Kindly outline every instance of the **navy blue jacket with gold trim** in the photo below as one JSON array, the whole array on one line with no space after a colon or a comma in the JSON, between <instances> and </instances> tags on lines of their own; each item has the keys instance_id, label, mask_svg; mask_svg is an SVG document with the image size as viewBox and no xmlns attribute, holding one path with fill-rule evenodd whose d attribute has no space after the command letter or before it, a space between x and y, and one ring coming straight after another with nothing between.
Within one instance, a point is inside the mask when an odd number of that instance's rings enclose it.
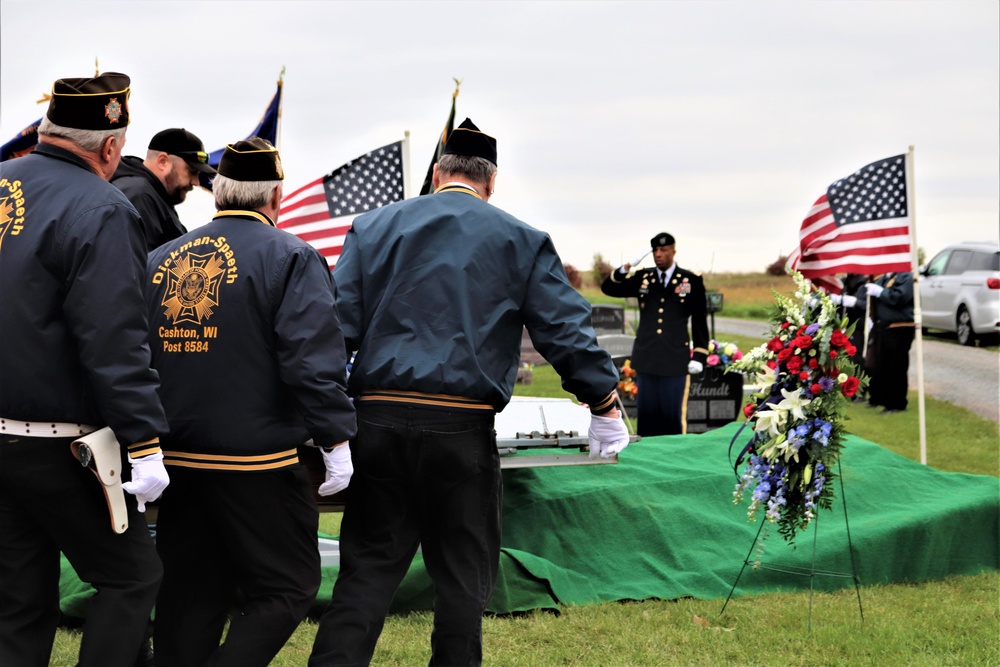
<instances>
[{"instance_id":1,"label":"navy blue jacket with gold trim","mask_svg":"<svg viewBox=\"0 0 1000 667\"><path fill-rule=\"evenodd\" d=\"M601 285L602 292L613 297L637 297L640 310L640 320L631 358L631 365L637 372L660 376L673 376L688 375L688 363L693 359L704 364L707 354L709 335L706 317L707 305L704 285L702 277L676 265L669 286L665 287L660 283L656 268L640 269L626 277L616 270ZM690 351L690 343L693 339L694 355ZM689 337L688 324L689 319L691 331Z\"/></svg>"},{"instance_id":2,"label":"navy blue jacket with gold trim","mask_svg":"<svg viewBox=\"0 0 1000 667\"><path fill-rule=\"evenodd\" d=\"M159 451L150 445L167 427L156 391L157 375L149 366L148 330L142 293L146 254L136 210L119 190L95 174L83 159L64 149L42 142L31 155L0 163L0 416L8 419L86 424L98 427L110 426L123 445L143 445L142 455Z\"/></svg>"},{"instance_id":3,"label":"navy blue jacket with gold trim","mask_svg":"<svg viewBox=\"0 0 1000 667\"><path fill-rule=\"evenodd\" d=\"M147 266L146 301L150 323L149 337L154 366L161 374L161 394L171 431L162 440L167 465L241 471L268 470L296 464L296 448L311 437L317 446L328 447L352 438L356 429L353 405L346 394L346 358L328 264L315 249L297 237L273 227L267 217L255 211L220 211L211 222L151 252Z\"/></svg>"},{"instance_id":4,"label":"navy blue jacket with gold trim","mask_svg":"<svg viewBox=\"0 0 1000 667\"><path fill-rule=\"evenodd\" d=\"M380 390L460 397L500 412L510 400L519 363L523 328L527 328L534 346L561 376L564 388L597 411L611 409L610 396L619 378L609 355L597 343L588 303L570 284L549 236L487 203L467 188L448 186L438 192L377 209L355 219L334 272L337 301L349 350L358 350L350 378L350 391L355 395ZM418 403L416 396L402 396Z\"/></svg>"}]
</instances>

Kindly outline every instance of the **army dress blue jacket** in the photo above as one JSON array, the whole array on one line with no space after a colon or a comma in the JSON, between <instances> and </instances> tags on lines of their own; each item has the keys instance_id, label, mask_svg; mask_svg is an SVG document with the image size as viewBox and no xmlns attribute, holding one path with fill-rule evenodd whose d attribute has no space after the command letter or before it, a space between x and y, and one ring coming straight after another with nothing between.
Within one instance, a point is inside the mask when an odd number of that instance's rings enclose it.
<instances>
[{"instance_id":1,"label":"army dress blue jacket","mask_svg":"<svg viewBox=\"0 0 1000 667\"><path fill-rule=\"evenodd\" d=\"M570 285L550 237L484 201L469 188L454 185L432 194L389 205L357 217L346 237L343 252L333 272L338 306L348 349L357 352L349 382L350 392L364 400L373 393L389 398L412 393L457 397L494 411L501 411L511 398L520 356L522 332L526 327L534 346L561 376L564 389L599 413L612 408L611 395L619 378L608 353L597 345L589 303Z\"/></svg>"},{"instance_id":2,"label":"army dress blue jacket","mask_svg":"<svg viewBox=\"0 0 1000 667\"><path fill-rule=\"evenodd\" d=\"M709 334L706 317L707 305L703 279L699 275L676 265L669 284L665 288L659 280L656 268L639 269L625 277L616 269L601 285L602 292L612 297L634 297L638 299L640 320L631 358L631 366L639 373L666 377L687 375L689 362L693 359L704 364L708 353ZM687 328L690 319L690 336ZM691 350L693 340L693 356Z\"/></svg>"},{"instance_id":3,"label":"army dress blue jacket","mask_svg":"<svg viewBox=\"0 0 1000 667\"><path fill-rule=\"evenodd\" d=\"M162 439L166 464L212 470L263 471L297 464L296 448L311 438L316 446L329 447L352 438L356 429L353 405L346 394L346 355L327 262L316 249L293 235L275 228L267 217L257 211L219 211L211 222L150 252L145 287L153 365L161 373L161 396L171 431Z\"/></svg>"},{"instance_id":4,"label":"army dress blue jacket","mask_svg":"<svg viewBox=\"0 0 1000 667\"><path fill-rule=\"evenodd\" d=\"M157 375L150 367L150 352L146 342L148 331L142 292L146 253L136 210L119 190L95 174L83 159L56 145L41 143L30 155L0 163L0 417L27 422L79 423L97 427L110 426L119 440L137 457L159 451L154 442L167 427L156 391Z\"/></svg>"}]
</instances>

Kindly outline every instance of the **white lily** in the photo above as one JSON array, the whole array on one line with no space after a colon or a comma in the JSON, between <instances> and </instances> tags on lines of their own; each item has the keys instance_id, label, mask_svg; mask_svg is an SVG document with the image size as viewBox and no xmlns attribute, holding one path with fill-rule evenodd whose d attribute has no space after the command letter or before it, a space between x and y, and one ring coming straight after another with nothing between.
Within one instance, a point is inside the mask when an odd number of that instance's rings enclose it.
<instances>
[{"instance_id":1,"label":"white lily","mask_svg":"<svg viewBox=\"0 0 1000 667\"><path fill-rule=\"evenodd\" d=\"M793 418L802 420L807 419L802 409L810 404L810 400L802 398L802 392L800 388L793 391L789 391L783 388L781 392L785 399L773 406L779 410L790 412Z\"/></svg>"},{"instance_id":2,"label":"white lily","mask_svg":"<svg viewBox=\"0 0 1000 667\"><path fill-rule=\"evenodd\" d=\"M755 432L761 432L766 431L770 438L775 438L783 432L785 424L787 420L787 410L780 409L779 404L769 406L769 409L756 412L756 424L754 428Z\"/></svg>"}]
</instances>

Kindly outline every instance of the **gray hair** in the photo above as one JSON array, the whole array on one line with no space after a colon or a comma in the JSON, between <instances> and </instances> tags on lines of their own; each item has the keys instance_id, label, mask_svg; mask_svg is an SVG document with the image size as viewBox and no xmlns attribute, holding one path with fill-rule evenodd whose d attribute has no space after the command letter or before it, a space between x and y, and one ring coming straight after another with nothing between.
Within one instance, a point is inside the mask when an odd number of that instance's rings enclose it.
<instances>
[{"instance_id":1,"label":"gray hair","mask_svg":"<svg viewBox=\"0 0 1000 667\"><path fill-rule=\"evenodd\" d=\"M464 176L474 183L488 185L490 180L497 170L496 165L484 158L451 154L446 154L441 156L438 167L439 173Z\"/></svg>"},{"instance_id":2,"label":"gray hair","mask_svg":"<svg viewBox=\"0 0 1000 667\"><path fill-rule=\"evenodd\" d=\"M89 130L73 128L69 128L55 124L44 116L37 131L39 135L57 136L69 140L85 151L90 152L97 151L107 136L114 137L120 144L123 140L128 126L125 126L111 130Z\"/></svg>"},{"instance_id":3,"label":"gray hair","mask_svg":"<svg viewBox=\"0 0 1000 667\"><path fill-rule=\"evenodd\" d=\"M282 185L282 181L278 180L264 181L241 181L232 179L219 174L214 179L212 183L216 209L221 211L231 209L255 210L268 204L274 190Z\"/></svg>"}]
</instances>

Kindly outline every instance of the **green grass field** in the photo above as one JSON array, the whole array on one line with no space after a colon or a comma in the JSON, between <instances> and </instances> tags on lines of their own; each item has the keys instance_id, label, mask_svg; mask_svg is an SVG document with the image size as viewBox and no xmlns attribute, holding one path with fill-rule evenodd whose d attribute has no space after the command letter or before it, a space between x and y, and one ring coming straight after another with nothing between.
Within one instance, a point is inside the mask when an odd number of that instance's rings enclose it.
<instances>
[{"instance_id":1,"label":"green grass field","mask_svg":"<svg viewBox=\"0 0 1000 667\"><path fill-rule=\"evenodd\" d=\"M586 666L631 667L680 665L811 666L818 665L881 666L1000 665L1000 572L995 570L971 576L952 577L938 581L861 587L865 622L860 621L854 589L813 596L811 632L807 632L809 592L779 593L738 598L720 615L723 600L653 600L563 608L558 616L543 611L508 617L487 617L484 622L484 664L509 667ZM998 426L956 406L927 398L927 463L940 470L999 476ZM427 664L432 617L428 612L389 617L377 648L373 665L402 666ZM917 411L885 416L854 403L849 410L848 431L911 459L919 460ZM771 283L781 291L792 284L764 275L719 278L718 288L726 294L726 316L764 318L769 311ZM312 620L302 623L272 666L299 667L305 665L317 626ZM536 367L532 384L516 386L517 395L565 397L552 368ZM60 629L51 666L74 666L80 633ZM761 341L719 332L715 338L737 344L744 352ZM320 528L333 535L339 531L340 514L323 515ZM742 284L742 305L733 296Z\"/></svg>"}]
</instances>

